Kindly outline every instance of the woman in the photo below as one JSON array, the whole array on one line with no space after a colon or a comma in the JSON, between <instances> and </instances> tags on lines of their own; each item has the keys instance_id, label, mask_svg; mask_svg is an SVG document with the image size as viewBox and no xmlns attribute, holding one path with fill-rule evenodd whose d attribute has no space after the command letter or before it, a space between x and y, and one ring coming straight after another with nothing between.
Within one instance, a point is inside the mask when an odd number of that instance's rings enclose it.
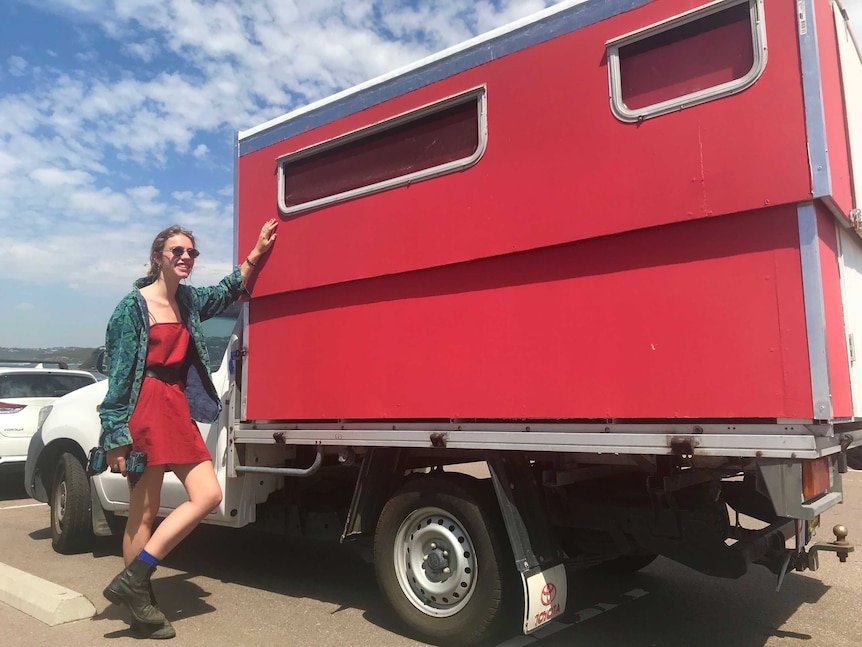
<instances>
[{"instance_id":1,"label":"woman","mask_svg":"<svg viewBox=\"0 0 862 647\"><path fill-rule=\"evenodd\" d=\"M156 604L149 581L158 563L221 502L222 494L208 450L193 419L213 423L218 417L221 404L210 377L208 357L200 322L216 315L241 296L261 257L269 251L276 237L277 220L271 219L264 224L254 248L239 267L215 286L200 289L180 283L191 275L198 253L192 233L175 225L159 233L151 245L149 275L135 282L135 288L117 306L108 324L106 346L110 362L108 391L99 411L102 424L100 444L106 451L106 459L111 471L127 475L126 463L132 450L146 452L146 464L142 474L130 476L130 499L129 514L123 540L124 569L104 590L105 597L113 603L126 605L131 613L133 630L151 638L172 638L176 632ZM152 527L159 509L161 488L166 469L172 470L184 486L190 499L171 512L153 532Z\"/></svg>"}]
</instances>

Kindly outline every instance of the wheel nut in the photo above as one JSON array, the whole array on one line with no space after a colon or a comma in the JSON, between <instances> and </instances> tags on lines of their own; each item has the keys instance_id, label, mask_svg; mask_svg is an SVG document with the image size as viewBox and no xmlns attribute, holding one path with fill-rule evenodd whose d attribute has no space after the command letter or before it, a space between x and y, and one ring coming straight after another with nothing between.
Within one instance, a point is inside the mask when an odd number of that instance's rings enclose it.
<instances>
[{"instance_id":1,"label":"wheel nut","mask_svg":"<svg viewBox=\"0 0 862 647\"><path fill-rule=\"evenodd\" d=\"M448 558L449 554L448 551L443 551L442 555L443 555L444 558Z\"/></svg>"},{"instance_id":2,"label":"wheel nut","mask_svg":"<svg viewBox=\"0 0 862 647\"><path fill-rule=\"evenodd\" d=\"M430 545L430 548L433 550L435 550L437 547L436 543L434 542L433 541Z\"/></svg>"},{"instance_id":3,"label":"wheel nut","mask_svg":"<svg viewBox=\"0 0 862 647\"><path fill-rule=\"evenodd\" d=\"M449 566L443 568L443 573L447 574L451 573L451 570Z\"/></svg>"}]
</instances>

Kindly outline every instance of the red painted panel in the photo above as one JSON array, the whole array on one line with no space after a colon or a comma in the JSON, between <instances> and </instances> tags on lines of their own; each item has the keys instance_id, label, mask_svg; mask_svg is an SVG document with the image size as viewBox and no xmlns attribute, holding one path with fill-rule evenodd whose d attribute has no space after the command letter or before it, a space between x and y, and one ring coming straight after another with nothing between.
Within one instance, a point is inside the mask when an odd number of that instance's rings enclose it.
<instances>
[{"instance_id":1,"label":"red painted panel","mask_svg":"<svg viewBox=\"0 0 862 647\"><path fill-rule=\"evenodd\" d=\"M817 225L820 241L819 247L826 319L826 331L831 396L834 417L852 417L853 413L849 363L842 292L840 281L836 221L828 208L821 203L816 203L817 217Z\"/></svg>"},{"instance_id":2,"label":"red painted panel","mask_svg":"<svg viewBox=\"0 0 862 647\"><path fill-rule=\"evenodd\" d=\"M815 7L823 99L826 122L828 153L832 182L832 196L842 213L847 217L852 207L852 193L842 85L834 18L829 0L815 0Z\"/></svg>"},{"instance_id":3,"label":"red painted panel","mask_svg":"<svg viewBox=\"0 0 862 647\"><path fill-rule=\"evenodd\" d=\"M617 121L609 110L605 41L703 4L689 0L654 2L589 27L499 59L241 158L239 164L239 246L243 251L253 244L262 221L277 214L275 160L282 155L483 84L487 87L489 141L484 158L470 169L386 192L362 197L281 222L277 244L253 288L256 296L429 268L701 218L757 209L765 205L793 203L810 197L810 177L807 158L794 5L782 0L765 0L770 62L756 84L739 94L635 124Z\"/></svg>"},{"instance_id":4,"label":"red painted panel","mask_svg":"<svg viewBox=\"0 0 862 647\"><path fill-rule=\"evenodd\" d=\"M376 418L550 418L811 417L811 396L795 205L688 222L459 264L252 299L250 306L248 417L261 419Z\"/></svg>"}]
</instances>

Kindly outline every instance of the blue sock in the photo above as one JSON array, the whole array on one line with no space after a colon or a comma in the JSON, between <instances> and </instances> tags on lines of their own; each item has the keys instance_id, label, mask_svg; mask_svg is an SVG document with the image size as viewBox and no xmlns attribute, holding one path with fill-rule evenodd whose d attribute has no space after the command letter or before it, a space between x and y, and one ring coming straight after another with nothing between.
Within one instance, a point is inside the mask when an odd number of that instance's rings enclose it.
<instances>
[{"instance_id":1,"label":"blue sock","mask_svg":"<svg viewBox=\"0 0 862 647\"><path fill-rule=\"evenodd\" d=\"M138 556L141 560L153 566L157 566L160 564L160 560L150 554L145 550L142 549Z\"/></svg>"}]
</instances>

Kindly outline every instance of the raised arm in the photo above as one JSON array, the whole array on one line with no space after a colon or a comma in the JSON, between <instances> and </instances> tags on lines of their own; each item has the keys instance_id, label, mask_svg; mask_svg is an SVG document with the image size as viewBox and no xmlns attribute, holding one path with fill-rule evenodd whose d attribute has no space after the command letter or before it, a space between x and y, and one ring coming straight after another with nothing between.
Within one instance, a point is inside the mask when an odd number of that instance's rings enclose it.
<instances>
[{"instance_id":1,"label":"raised arm","mask_svg":"<svg viewBox=\"0 0 862 647\"><path fill-rule=\"evenodd\" d=\"M257 241L254 248L242 262L240 266L243 284L247 285L250 278L262 256L269 251L276 237L276 231L278 224L277 219L273 218L264 223Z\"/></svg>"}]
</instances>

